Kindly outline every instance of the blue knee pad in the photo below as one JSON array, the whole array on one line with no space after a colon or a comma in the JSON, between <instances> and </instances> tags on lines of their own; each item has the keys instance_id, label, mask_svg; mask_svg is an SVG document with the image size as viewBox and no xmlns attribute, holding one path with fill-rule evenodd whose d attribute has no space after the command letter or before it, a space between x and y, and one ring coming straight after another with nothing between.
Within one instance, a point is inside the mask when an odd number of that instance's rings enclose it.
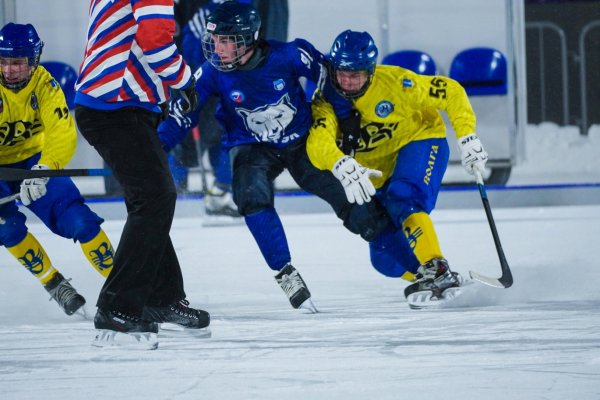
<instances>
[{"instance_id":1,"label":"blue knee pad","mask_svg":"<svg viewBox=\"0 0 600 400\"><path fill-rule=\"evenodd\" d=\"M63 237L70 238L81 243L85 243L91 240L99 233L101 224L104 220L92 211L85 204L79 203L73 203L70 207L65 210L56 223L56 233Z\"/></svg>"},{"instance_id":2,"label":"blue knee pad","mask_svg":"<svg viewBox=\"0 0 600 400\"><path fill-rule=\"evenodd\" d=\"M389 277L400 277L406 272L416 273L420 264L413 251L406 237L401 229L396 229L389 227L373 241L369 242L371 263L376 270L382 274Z\"/></svg>"},{"instance_id":3,"label":"blue knee pad","mask_svg":"<svg viewBox=\"0 0 600 400\"><path fill-rule=\"evenodd\" d=\"M51 178L47 185L47 194L38 200L31 203L28 207L35 215L39 217L52 232L62 237L68 238L84 243L94 238L98 233L103 220L89 209L79 191L70 178Z\"/></svg>"},{"instance_id":4,"label":"blue knee pad","mask_svg":"<svg viewBox=\"0 0 600 400\"><path fill-rule=\"evenodd\" d=\"M0 207L0 216L4 221L4 223L0 224L0 244L6 247L13 247L22 241L25 237L28 231L25 224L26 220L26 216L22 213L18 211L18 208L14 202Z\"/></svg>"}]
</instances>

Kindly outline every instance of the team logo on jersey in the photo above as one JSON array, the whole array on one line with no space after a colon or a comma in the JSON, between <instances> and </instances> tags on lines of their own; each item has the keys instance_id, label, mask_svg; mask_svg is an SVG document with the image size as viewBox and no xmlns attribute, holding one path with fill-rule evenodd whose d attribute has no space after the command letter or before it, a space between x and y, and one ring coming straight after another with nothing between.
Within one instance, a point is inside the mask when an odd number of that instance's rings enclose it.
<instances>
[{"instance_id":1,"label":"team logo on jersey","mask_svg":"<svg viewBox=\"0 0 600 400\"><path fill-rule=\"evenodd\" d=\"M0 97L0 113L4 112L3 111L3 101Z\"/></svg>"},{"instance_id":2,"label":"team logo on jersey","mask_svg":"<svg viewBox=\"0 0 600 400\"><path fill-rule=\"evenodd\" d=\"M414 86L414 82L410 79L406 78L402 80L402 86L405 88L412 88Z\"/></svg>"},{"instance_id":3,"label":"team logo on jersey","mask_svg":"<svg viewBox=\"0 0 600 400\"><path fill-rule=\"evenodd\" d=\"M55 90L58 89L59 85L57 81L55 79L51 79L50 84Z\"/></svg>"},{"instance_id":4,"label":"team logo on jersey","mask_svg":"<svg viewBox=\"0 0 600 400\"><path fill-rule=\"evenodd\" d=\"M285 87L285 82L283 79L279 79L273 82L273 86L275 90L280 91L284 89Z\"/></svg>"},{"instance_id":5,"label":"team logo on jersey","mask_svg":"<svg viewBox=\"0 0 600 400\"><path fill-rule=\"evenodd\" d=\"M240 91L238 90L235 90L231 91L229 96L232 101L239 104L243 102L245 98L244 94Z\"/></svg>"},{"instance_id":6,"label":"team logo on jersey","mask_svg":"<svg viewBox=\"0 0 600 400\"><path fill-rule=\"evenodd\" d=\"M274 104L270 104L250 110L239 108L236 109L238 115L242 117L246 127L253 135L257 142L286 143L299 137L297 133L288 134L284 136L286 129L293 119L297 110L293 105L287 93Z\"/></svg>"},{"instance_id":7,"label":"team logo on jersey","mask_svg":"<svg viewBox=\"0 0 600 400\"><path fill-rule=\"evenodd\" d=\"M33 110L37 110L39 107L37 97L34 92L33 94L32 92L31 99L30 103Z\"/></svg>"},{"instance_id":8,"label":"team logo on jersey","mask_svg":"<svg viewBox=\"0 0 600 400\"><path fill-rule=\"evenodd\" d=\"M375 108L375 112L378 117L384 118L388 116L392 113L394 109L394 106L390 101L384 100L378 103Z\"/></svg>"}]
</instances>

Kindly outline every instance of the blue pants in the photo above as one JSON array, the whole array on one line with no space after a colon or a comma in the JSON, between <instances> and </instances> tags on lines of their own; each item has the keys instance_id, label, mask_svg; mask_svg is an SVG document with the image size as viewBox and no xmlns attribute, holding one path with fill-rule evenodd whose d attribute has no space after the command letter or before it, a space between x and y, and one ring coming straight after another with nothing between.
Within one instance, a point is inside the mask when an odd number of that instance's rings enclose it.
<instances>
[{"instance_id":1,"label":"blue pants","mask_svg":"<svg viewBox=\"0 0 600 400\"><path fill-rule=\"evenodd\" d=\"M47 194L27 206L52 232L62 237L72 239L81 243L87 242L94 238L99 232L103 219L90 210L71 178L51 178L47 184ZM0 244L9 247L15 246L23 240L27 233L26 216L20 212L14 201L0 206L0 217L5 220L5 224L0 224ZM0 198L20 192L20 181L12 182L0 181ZM39 161L40 153L21 162L2 166L13 168L29 169Z\"/></svg>"},{"instance_id":2,"label":"blue pants","mask_svg":"<svg viewBox=\"0 0 600 400\"><path fill-rule=\"evenodd\" d=\"M415 141L410 143L399 150L395 169L385 185L377 191L376 196L387 211L396 229L389 229L385 231L370 243L371 262L375 269L384 275L392 277L400 277L406 272L416 273L419 263L402 230L403 221L410 215L417 212L429 213L434 209L449 158L449 148L446 138Z\"/></svg>"}]
</instances>

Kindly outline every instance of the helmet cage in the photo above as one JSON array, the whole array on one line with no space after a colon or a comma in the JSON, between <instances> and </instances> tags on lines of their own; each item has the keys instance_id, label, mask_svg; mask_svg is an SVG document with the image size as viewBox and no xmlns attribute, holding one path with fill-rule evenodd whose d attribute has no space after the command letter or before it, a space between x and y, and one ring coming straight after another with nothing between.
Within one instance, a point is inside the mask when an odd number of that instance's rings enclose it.
<instances>
[{"instance_id":1,"label":"helmet cage","mask_svg":"<svg viewBox=\"0 0 600 400\"><path fill-rule=\"evenodd\" d=\"M256 9L250 4L231 1L226 1L213 10L206 20L206 29L201 39L204 56L214 67L221 71L232 71L237 69L241 64L243 57L254 48L258 40L261 23L260 17ZM217 44L227 40L228 44L235 43L235 54L228 61L223 61L219 55L216 49Z\"/></svg>"},{"instance_id":2,"label":"helmet cage","mask_svg":"<svg viewBox=\"0 0 600 400\"><path fill-rule=\"evenodd\" d=\"M333 86L340 95L348 99L355 99L361 97L368 89L372 81L376 66L378 54L378 50L371 36L366 32L356 32L348 30L339 35L335 40L330 51L329 60L329 71L332 78ZM342 88L338 81L337 76L337 71L364 71L368 73L368 78L363 86L357 91L348 92Z\"/></svg>"},{"instance_id":3,"label":"helmet cage","mask_svg":"<svg viewBox=\"0 0 600 400\"><path fill-rule=\"evenodd\" d=\"M254 46L256 39L251 36L248 39L248 35L228 35L216 34L206 31L201 38L203 52L206 60L218 70L226 72L236 70L241 64L243 58ZM235 53L231 59L223 62L216 49L216 43L221 41L227 41L235 44ZM259 35L257 31L255 35Z\"/></svg>"}]
</instances>

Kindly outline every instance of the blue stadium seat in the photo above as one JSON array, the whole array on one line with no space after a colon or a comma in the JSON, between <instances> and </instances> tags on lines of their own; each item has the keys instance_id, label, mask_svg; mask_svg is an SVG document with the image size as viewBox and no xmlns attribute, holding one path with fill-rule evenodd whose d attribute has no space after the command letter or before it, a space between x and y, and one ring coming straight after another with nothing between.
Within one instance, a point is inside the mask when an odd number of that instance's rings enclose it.
<instances>
[{"instance_id":1,"label":"blue stadium seat","mask_svg":"<svg viewBox=\"0 0 600 400\"><path fill-rule=\"evenodd\" d=\"M74 108L75 86L74 88L77 78L77 73L75 69L66 63L55 61L47 61L39 63L52 75L52 77L60 84L65 96L67 104L70 110Z\"/></svg>"},{"instance_id":2,"label":"blue stadium seat","mask_svg":"<svg viewBox=\"0 0 600 400\"><path fill-rule=\"evenodd\" d=\"M479 47L464 50L457 54L452 61L450 69L449 76L462 84L468 95L477 95L481 96L490 95L507 95L507 64L505 56L499 51L492 48Z\"/></svg>"},{"instance_id":3,"label":"blue stadium seat","mask_svg":"<svg viewBox=\"0 0 600 400\"><path fill-rule=\"evenodd\" d=\"M416 73L424 75L437 75L437 67L435 62L431 56L424 52L416 50L402 50L400 51L394 52L387 55L382 59L382 64L399 66L410 70Z\"/></svg>"}]
</instances>

